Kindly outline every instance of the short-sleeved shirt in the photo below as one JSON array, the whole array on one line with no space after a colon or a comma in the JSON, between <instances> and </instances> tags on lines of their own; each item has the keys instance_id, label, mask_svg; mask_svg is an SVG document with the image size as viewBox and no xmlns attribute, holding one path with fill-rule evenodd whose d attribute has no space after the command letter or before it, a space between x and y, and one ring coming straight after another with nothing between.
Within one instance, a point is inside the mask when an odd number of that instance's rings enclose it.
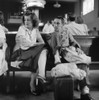
<instances>
[{"instance_id":1,"label":"short-sleeved shirt","mask_svg":"<svg viewBox=\"0 0 99 100\"><path fill-rule=\"evenodd\" d=\"M17 40L21 35L25 40L25 41L31 45L32 46L36 43L37 39L37 35L40 34L36 28L35 28L31 31L28 29L23 25L19 27L18 32L16 36L16 42L19 46L21 48L25 50L29 48L30 47L27 47L20 42L19 44Z\"/></svg>"},{"instance_id":2,"label":"short-sleeved shirt","mask_svg":"<svg viewBox=\"0 0 99 100\"><path fill-rule=\"evenodd\" d=\"M46 23L43 29L43 32L46 34L53 33L54 32L54 28L51 23L50 25L47 24Z\"/></svg>"},{"instance_id":3,"label":"short-sleeved shirt","mask_svg":"<svg viewBox=\"0 0 99 100\"><path fill-rule=\"evenodd\" d=\"M5 33L3 29L3 27L4 26L0 25L0 38L4 38L5 39L6 38Z\"/></svg>"},{"instance_id":4,"label":"short-sleeved shirt","mask_svg":"<svg viewBox=\"0 0 99 100\"><path fill-rule=\"evenodd\" d=\"M3 44L6 40L5 31L3 29L2 25L0 25L0 46L3 45Z\"/></svg>"},{"instance_id":5,"label":"short-sleeved shirt","mask_svg":"<svg viewBox=\"0 0 99 100\"><path fill-rule=\"evenodd\" d=\"M70 22L69 24L65 25L64 26L65 29L67 29L67 31L69 34L76 35L88 35L88 29L86 24L79 24L75 22Z\"/></svg>"}]
</instances>

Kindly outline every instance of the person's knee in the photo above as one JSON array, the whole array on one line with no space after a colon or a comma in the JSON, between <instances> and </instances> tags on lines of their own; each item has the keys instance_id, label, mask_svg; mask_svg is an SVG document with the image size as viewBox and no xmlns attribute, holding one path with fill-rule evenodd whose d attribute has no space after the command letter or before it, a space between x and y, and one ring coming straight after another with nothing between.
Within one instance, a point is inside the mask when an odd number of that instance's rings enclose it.
<instances>
[{"instance_id":1,"label":"person's knee","mask_svg":"<svg viewBox=\"0 0 99 100\"><path fill-rule=\"evenodd\" d=\"M43 49L45 50L42 50L41 55L47 55L47 49Z\"/></svg>"}]
</instances>

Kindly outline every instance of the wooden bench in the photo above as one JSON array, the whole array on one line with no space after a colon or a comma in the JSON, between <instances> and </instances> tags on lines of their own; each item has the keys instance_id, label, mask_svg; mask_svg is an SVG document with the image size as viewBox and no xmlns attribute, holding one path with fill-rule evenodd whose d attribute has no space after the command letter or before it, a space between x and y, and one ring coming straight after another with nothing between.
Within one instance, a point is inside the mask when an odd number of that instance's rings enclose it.
<instances>
[{"instance_id":1,"label":"wooden bench","mask_svg":"<svg viewBox=\"0 0 99 100\"><path fill-rule=\"evenodd\" d=\"M90 65L89 66L90 70L94 69L95 70L99 70L99 66L98 68L99 64L99 36L85 36L79 35L81 36L74 36L74 37L78 42L81 46L82 50L84 51L86 55L91 56L92 61Z\"/></svg>"},{"instance_id":2,"label":"wooden bench","mask_svg":"<svg viewBox=\"0 0 99 100\"><path fill-rule=\"evenodd\" d=\"M99 48L98 42L99 44L98 40L99 41L98 37L86 36L74 36L74 38L78 41L81 46L82 50L88 55L92 57L92 62L89 66L90 68L91 66L93 70L94 69L93 66L95 64L99 65L97 64L99 64L99 56L96 55L99 55L99 51L98 53L99 49L97 52L97 48ZM28 69L24 70L22 69L18 69L11 66L10 62L10 58L12 54L13 49L15 45L15 38L16 34L6 34L7 42L9 49L10 49L8 55L9 55L8 64L8 68L9 70L7 72L7 79L8 83L7 88L7 92L9 92L10 78L9 80L11 70L13 74L13 76L12 74L13 78L13 90L15 87L15 72L18 71L28 71ZM53 60L53 56L51 60L47 62L47 66L48 74L50 69L52 69L50 68L54 66ZM45 39L44 35L45 36L44 34L42 35L44 39ZM46 39L45 42L47 43ZM94 54L95 51L95 56ZM98 66L96 67L98 68Z\"/></svg>"},{"instance_id":3,"label":"wooden bench","mask_svg":"<svg viewBox=\"0 0 99 100\"><path fill-rule=\"evenodd\" d=\"M8 44L7 57L8 65L7 78L7 90L5 91L9 92L10 90L10 72L12 72L12 74L13 86L12 87L14 91L15 85L15 73L19 71L31 71L27 68L21 69L22 68L19 69L12 66L11 65L11 60L10 59L13 52L13 49L15 45L15 38L16 34L6 34L7 44ZM46 66L46 71L47 69L46 74L48 70L48 74L47 76L48 78L50 76L49 72L50 73L49 69L50 71L51 69L54 65L54 58L52 55L49 60L48 58L48 60ZM46 41L45 39L46 45L48 45ZM49 48L49 47L48 46L48 48Z\"/></svg>"}]
</instances>

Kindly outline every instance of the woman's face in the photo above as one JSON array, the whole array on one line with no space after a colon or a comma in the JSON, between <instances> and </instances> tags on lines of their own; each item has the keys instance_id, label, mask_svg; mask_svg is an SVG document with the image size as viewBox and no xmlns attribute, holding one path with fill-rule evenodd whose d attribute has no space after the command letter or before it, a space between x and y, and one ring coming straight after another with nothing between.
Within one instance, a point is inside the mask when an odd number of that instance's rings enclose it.
<instances>
[{"instance_id":1,"label":"woman's face","mask_svg":"<svg viewBox=\"0 0 99 100\"><path fill-rule=\"evenodd\" d=\"M28 16L24 16L24 23L26 28L31 29L33 28L32 21L30 15Z\"/></svg>"}]
</instances>

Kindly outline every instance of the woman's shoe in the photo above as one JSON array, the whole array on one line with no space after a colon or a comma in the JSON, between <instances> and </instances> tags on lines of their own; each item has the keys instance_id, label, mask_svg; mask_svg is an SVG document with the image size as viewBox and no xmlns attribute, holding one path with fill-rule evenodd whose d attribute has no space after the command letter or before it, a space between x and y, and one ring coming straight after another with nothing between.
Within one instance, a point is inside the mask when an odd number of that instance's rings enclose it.
<instances>
[{"instance_id":1,"label":"woman's shoe","mask_svg":"<svg viewBox=\"0 0 99 100\"><path fill-rule=\"evenodd\" d=\"M42 93L42 92L46 92L46 84L49 83L45 80L47 79L45 79L40 76L38 76L36 80L36 87L38 91Z\"/></svg>"},{"instance_id":2,"label":"woman's shoe","mask_svg":"<svg viewBox=\"0 0 99 100\"><path fill-rule=\"evenodd\" d=\"M35 96L39 96L40 94L40 92L36 90L30 92Z\"/></svg>"},{"instance_id":3,"label":"woman's shoe","mask_svg":"<svg viewBox=\"0 0 99 100\"><path fill-rule=\"evenodd\" d=\"M38 75L37 78L41 83L46 84L47 83L46 79Z\"/></svg>"}]
</instances>

